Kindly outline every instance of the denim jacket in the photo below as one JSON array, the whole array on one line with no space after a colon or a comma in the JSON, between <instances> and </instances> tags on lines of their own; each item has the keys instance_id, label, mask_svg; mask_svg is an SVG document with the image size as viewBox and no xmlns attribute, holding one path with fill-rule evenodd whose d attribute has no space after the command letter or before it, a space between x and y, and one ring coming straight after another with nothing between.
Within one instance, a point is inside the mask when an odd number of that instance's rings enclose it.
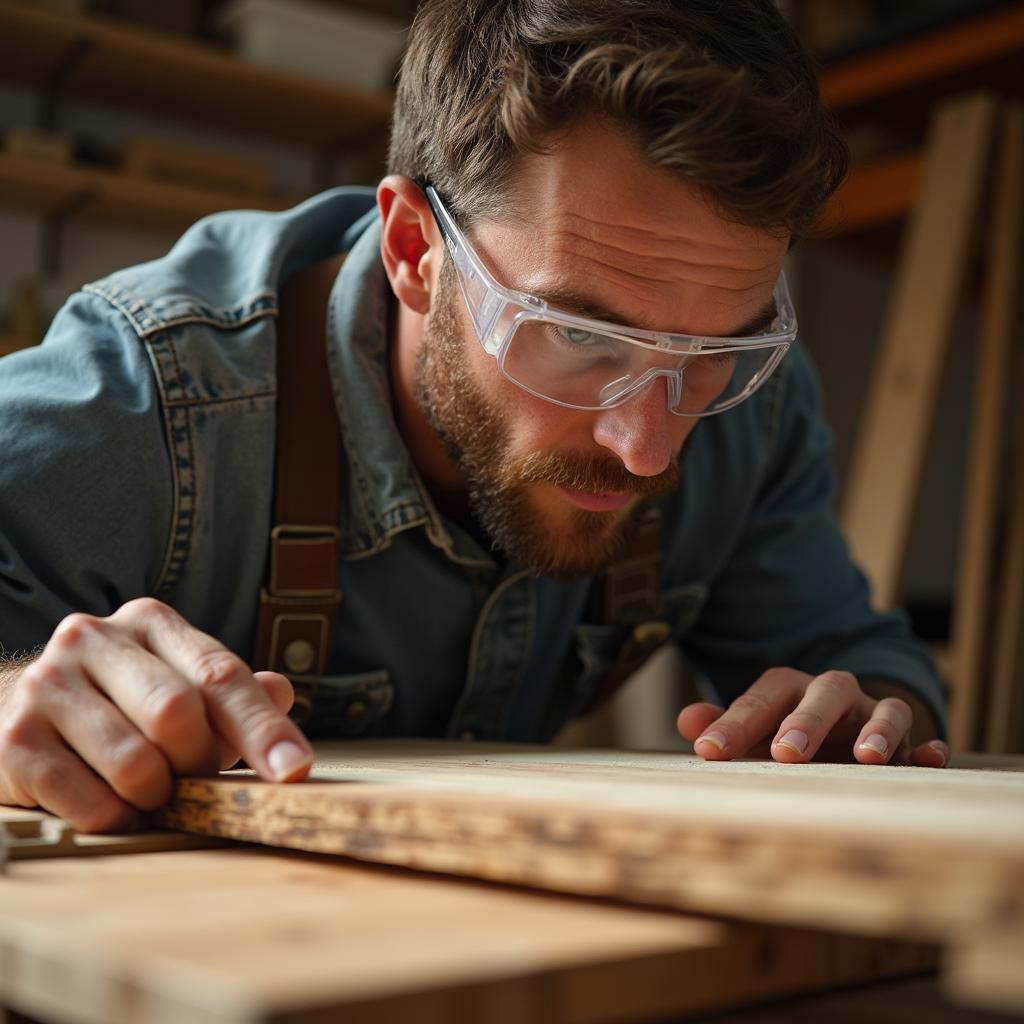
<instances>
[{"instance_id":1,"label":"denim jacket","mask_svg":"<svg viewBox=\"0 0 1024 1024\"><path fill-rule=\"evenodd\" d=\"M593 581L554 582L498 558L437 511L402 441L392 410L387 354L389 288L379 256L380 229L371 190L340 187L282 213L242 211L213 215L195 224L166 256L88 285L64 304L42 345L0 359L0 642L8 652L43 644L62 617L78 609L105 616L133 597L153 594L245 658L251 657L271 517L275 431L275 316L280 285L295 269L340 250L352 249L328 301L329 362L343 438L340 581L343 596L331 660L325 676L296 678L298 716L311 736L462 736L523 741L546 740L586 702L621 644L621 629L589 614ZM659 501L662 510L661 621L712 691L726 703L742 693L767 667L788 666L815 673L831 667L903 683L943 718L943 695L929 657L898 614L873 612L864 578L851 561L831 514L830 441L812 368L798 344L763 388L741 406L700 422L686 451L680 490Z\"/></svg>"}]
</instances>

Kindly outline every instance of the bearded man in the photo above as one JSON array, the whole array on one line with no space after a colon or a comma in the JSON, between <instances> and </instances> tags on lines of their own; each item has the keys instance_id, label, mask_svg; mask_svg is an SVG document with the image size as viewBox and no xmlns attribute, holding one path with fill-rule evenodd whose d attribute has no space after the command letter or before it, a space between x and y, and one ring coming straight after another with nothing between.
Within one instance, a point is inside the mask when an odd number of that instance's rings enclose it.
<instances>
[{"instance_id":1,"label":"bearded man","mask_svg":"<svg viewBox=\"0 0 1024 1024\"><path fill-rule=\"evenodd\" d=\"M783 276L783 260L844 174L846 152L823 115L810 62L770 0L425 0L413 25L398 87L389 172L376 189L336 188L284 213L227 212L197 223L164 258L90 284L66 303L41 347L0 361L0 640L8 651L32 651L0 667L0 802L44 806L86 830L124 828L169 797L173 774L213 771L242 757L266 779L302 779L313 756L307 736L439 736L546 741L661 642L676 642L714 699L682 709L677 725L702 757L719 761L761 750L782 763L821 757L944 766L942 693L929 658L897 614L878 614L830 516L829 438ZM284 282L341 250L348 254L319 316L327 321L324 373L340 435L340 515L314 537L275 517L275 415L284 404L275 352ZM343 597L322 649L298 634L280 652L282 631L321 617L279 612L259 657L261 585L267 606L268 537L275 522L271 577L279 542L337 554L327 573ZM622 582L646 567L647 574L624 598ZM311 451L327 437L300 438Z\"/></svg>"}]
</instances>

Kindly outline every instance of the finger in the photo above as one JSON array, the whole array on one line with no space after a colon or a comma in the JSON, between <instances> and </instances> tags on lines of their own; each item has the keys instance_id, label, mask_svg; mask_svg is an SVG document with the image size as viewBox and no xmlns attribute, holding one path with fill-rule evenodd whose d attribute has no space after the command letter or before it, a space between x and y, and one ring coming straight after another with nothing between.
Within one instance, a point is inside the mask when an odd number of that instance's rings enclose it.
<instances>
[{"instance_id":1,"label":"finger","mask_svg":"<svg viewBox=\"0 0 1024 1024\"><path fill-rule=\"evenodd\" d=\"M194 687L173 667L139 645L138 640L122 628L114 616L106 620L84 615L71 615L55 631L47 649L48 658L60 665L81 667L92 684L108 696L140 733L164 755L176 774L206 774L216 771L218 760L216 739L202 699ZM99 764L89 761L105 775Z\"/></svg>"},{"instance_id":2,"label":"finger","mask_svg":"<svg viewBox=\"0 0 1024 1024\"><path fill-rule=\"evenodd\" d=\"M123 607L124 621L132 627L147 648L174 668L195 686L203 698L209 718L219 736L228 742L264 778L276 781L294 781L306 776L313 759L313 751L308 741L295 724L277 709L246 664L216 640L197 630L171 609L152 599L141 599Z\"/></svg>"},{"instance_id":3,"label":"finger","mask_svg":"<svg viewBox=\"0 0 1024 1024\"><path fill-rule=\"evenodd\" d=\"M771 745L772 758L783 763L797 763L810 761L836 725L844 720L863 702L867 702L859 712L864 715L875 703L863 694L855 677L845 671L830 671L812 678L797 706L781 721Z\"/></svg>"},{"instance_id":4,"label":"finger","mask_svg":"<svg viewBox=\"0 0 1024 1024\"><path fill-rule=\"evenodd\" d=\"M277 709L283 714L288 714L294 702L294 687L288 678L280 673L271 671L259 671L254 673L254 677Z\"/></svg>"},{"instance_id":5,"label":"finger","mask_svg":"<svg viewBox=\"0 0 1024 1024\"><path fill-rule=\"evenodd\" d=\"M165 803L171 795L172 773L167 759L125 716L111 701L94 687L77 665L54 664L48 659L42 659L25 671L19 681L22 699L49 723L66 745L107 784L122 801L142 810L153 810Z\"/></svg>"},{"instance_id":6,"label":"finger","mask_svg":"<svg viewBox=\"0 0 1024 1024\"><path fill-rule=\"evenodd\" d=\"M899 763L901 748L906 746L906 739L912 724L912 713L907 703L898 698L883 698L872 709L869 721L862 728L854 745L853 753L856 761L867 764ZM905 761L907 751L903 749L902 754Z\"/></svg>"},{"instance_id":7,"label":"finger","mask_svg":"<svg viewBox=\"0 0 1024 1024\"><path fill-rule=\"evenodd\" d=\"M702 702L688 705L681 710L677 718L677 729L683 738L691 742L697 739L703 731L723 714L724 708L714 704Z\"/></svg>"},{"instance_id":8,"label":"finger","mask_svg":"<svg viewBox=\"0 0 1024 1024\"><path fill-rule=\"evenodd\" d=\"M139 813L121 799L64 744L52 725L40 716L15 716L5 721L0 742L4 752L3 767L4 785L0 786L4 798L21 806L39 806L68 822L81 832L124 832L137 828L140 821Z\"/></svg>"},{"instance_id":9,"label":"finger","mask_svg":"<svg viewBox=\"0 0 1024 1024\"><path fill-rule=\"evenodd\" d=\"M787 669L776 669L763 674L714 721L708 724L694 742L694 749L700 756L710 760L722 760L745 755L774 730L777 724L794 706L803 690L806 674Z\"/></svg>"},{"instance_id":10,"label":"finger","mask_svg":"<svg viewBox=\"0 0 1024 1024\"><path fill-rule=\"evenodd\" d=\"M948 745L940 740L933 740L913 748L910 757L910 763L916 766L934 768L943 768L948 766L950 759L950 753Z\"/></svg>"},{"instance_id":11,"label":"finger","mask_svg":"<svg viewBox=\"0 0 1024 1024\"><path fill-rule=\"evenodd\" d=\"M287 714L294 702L294 689L290 681L280 673L269 671L254 672L254 677L263 688L278 711ZM225 740L219 738L220 762L220 769L224 770L234 767L241 759L241 755Z\"/></svg>"}]
</instances>

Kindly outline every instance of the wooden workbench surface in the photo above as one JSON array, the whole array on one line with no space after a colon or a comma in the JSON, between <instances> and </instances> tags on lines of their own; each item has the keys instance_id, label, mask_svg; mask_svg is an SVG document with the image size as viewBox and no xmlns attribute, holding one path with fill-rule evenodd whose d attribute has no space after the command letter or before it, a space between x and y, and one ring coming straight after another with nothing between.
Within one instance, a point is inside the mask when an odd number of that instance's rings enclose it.
<instances>
[{"instance_id":1,"label":"wooden workbench surface","mask_svg":"<svg viewBox=\"0 0 1024 1024\"><path fill-rule=\"evenodd\" d=\"M499 1024L574 1024L639 1021L742 1005L748 1001L919 971L934 964L934 950L920 945L725 922L370 866L314 855L240 847L210 850L15 859L0 882L0 1002L49 1021L83 1024L300 1024L344 1020L347 1024L485 1022Z\"/></svg>"}]
</instances>

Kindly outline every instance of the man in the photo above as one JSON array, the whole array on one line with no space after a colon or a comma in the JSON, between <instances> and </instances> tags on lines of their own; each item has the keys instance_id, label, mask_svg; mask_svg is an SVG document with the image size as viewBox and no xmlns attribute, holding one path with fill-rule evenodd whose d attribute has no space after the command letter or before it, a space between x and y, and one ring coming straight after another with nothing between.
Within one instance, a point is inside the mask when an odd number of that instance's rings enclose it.
<instances>
[{"instance_id":1,"label":"man","mask_svg":"<svg viewBox=\"0 0 1024 1024\"><path fill-rule=\"evenodd\" d=\"M234 213L201 221L165 258L86 287L58 316L44 345L0 362L0 639L8 650L38 650L6 665L0 707L0 802L45 806L87 830L125 827L168 798L173 774L211 771L242 756L265 778L304 778L312 748L287 713L293 685L280 674L249 669L274 491L275 310L280 286L300 267L351 248L329 302L327 349L344 450L339 617L329 666L315 678L292 672L310 735L412 735L544 740L589 703L635 620L607 621L594 611L601 573L630 540L646 506L662 513L656 620L723 700L684 708L678 727L705 759L763 752L784 763L826 756L944 766L941 691L928 659L897 616L877 614L829 516L828 435L781 277L784 256L844 173L844 149L823 121L811 67L769 0L708 4L679 0L428 0L418 15L400 79L389 173L375 192L336 189L282 215Z\"/></svg>"}]
</instances>

